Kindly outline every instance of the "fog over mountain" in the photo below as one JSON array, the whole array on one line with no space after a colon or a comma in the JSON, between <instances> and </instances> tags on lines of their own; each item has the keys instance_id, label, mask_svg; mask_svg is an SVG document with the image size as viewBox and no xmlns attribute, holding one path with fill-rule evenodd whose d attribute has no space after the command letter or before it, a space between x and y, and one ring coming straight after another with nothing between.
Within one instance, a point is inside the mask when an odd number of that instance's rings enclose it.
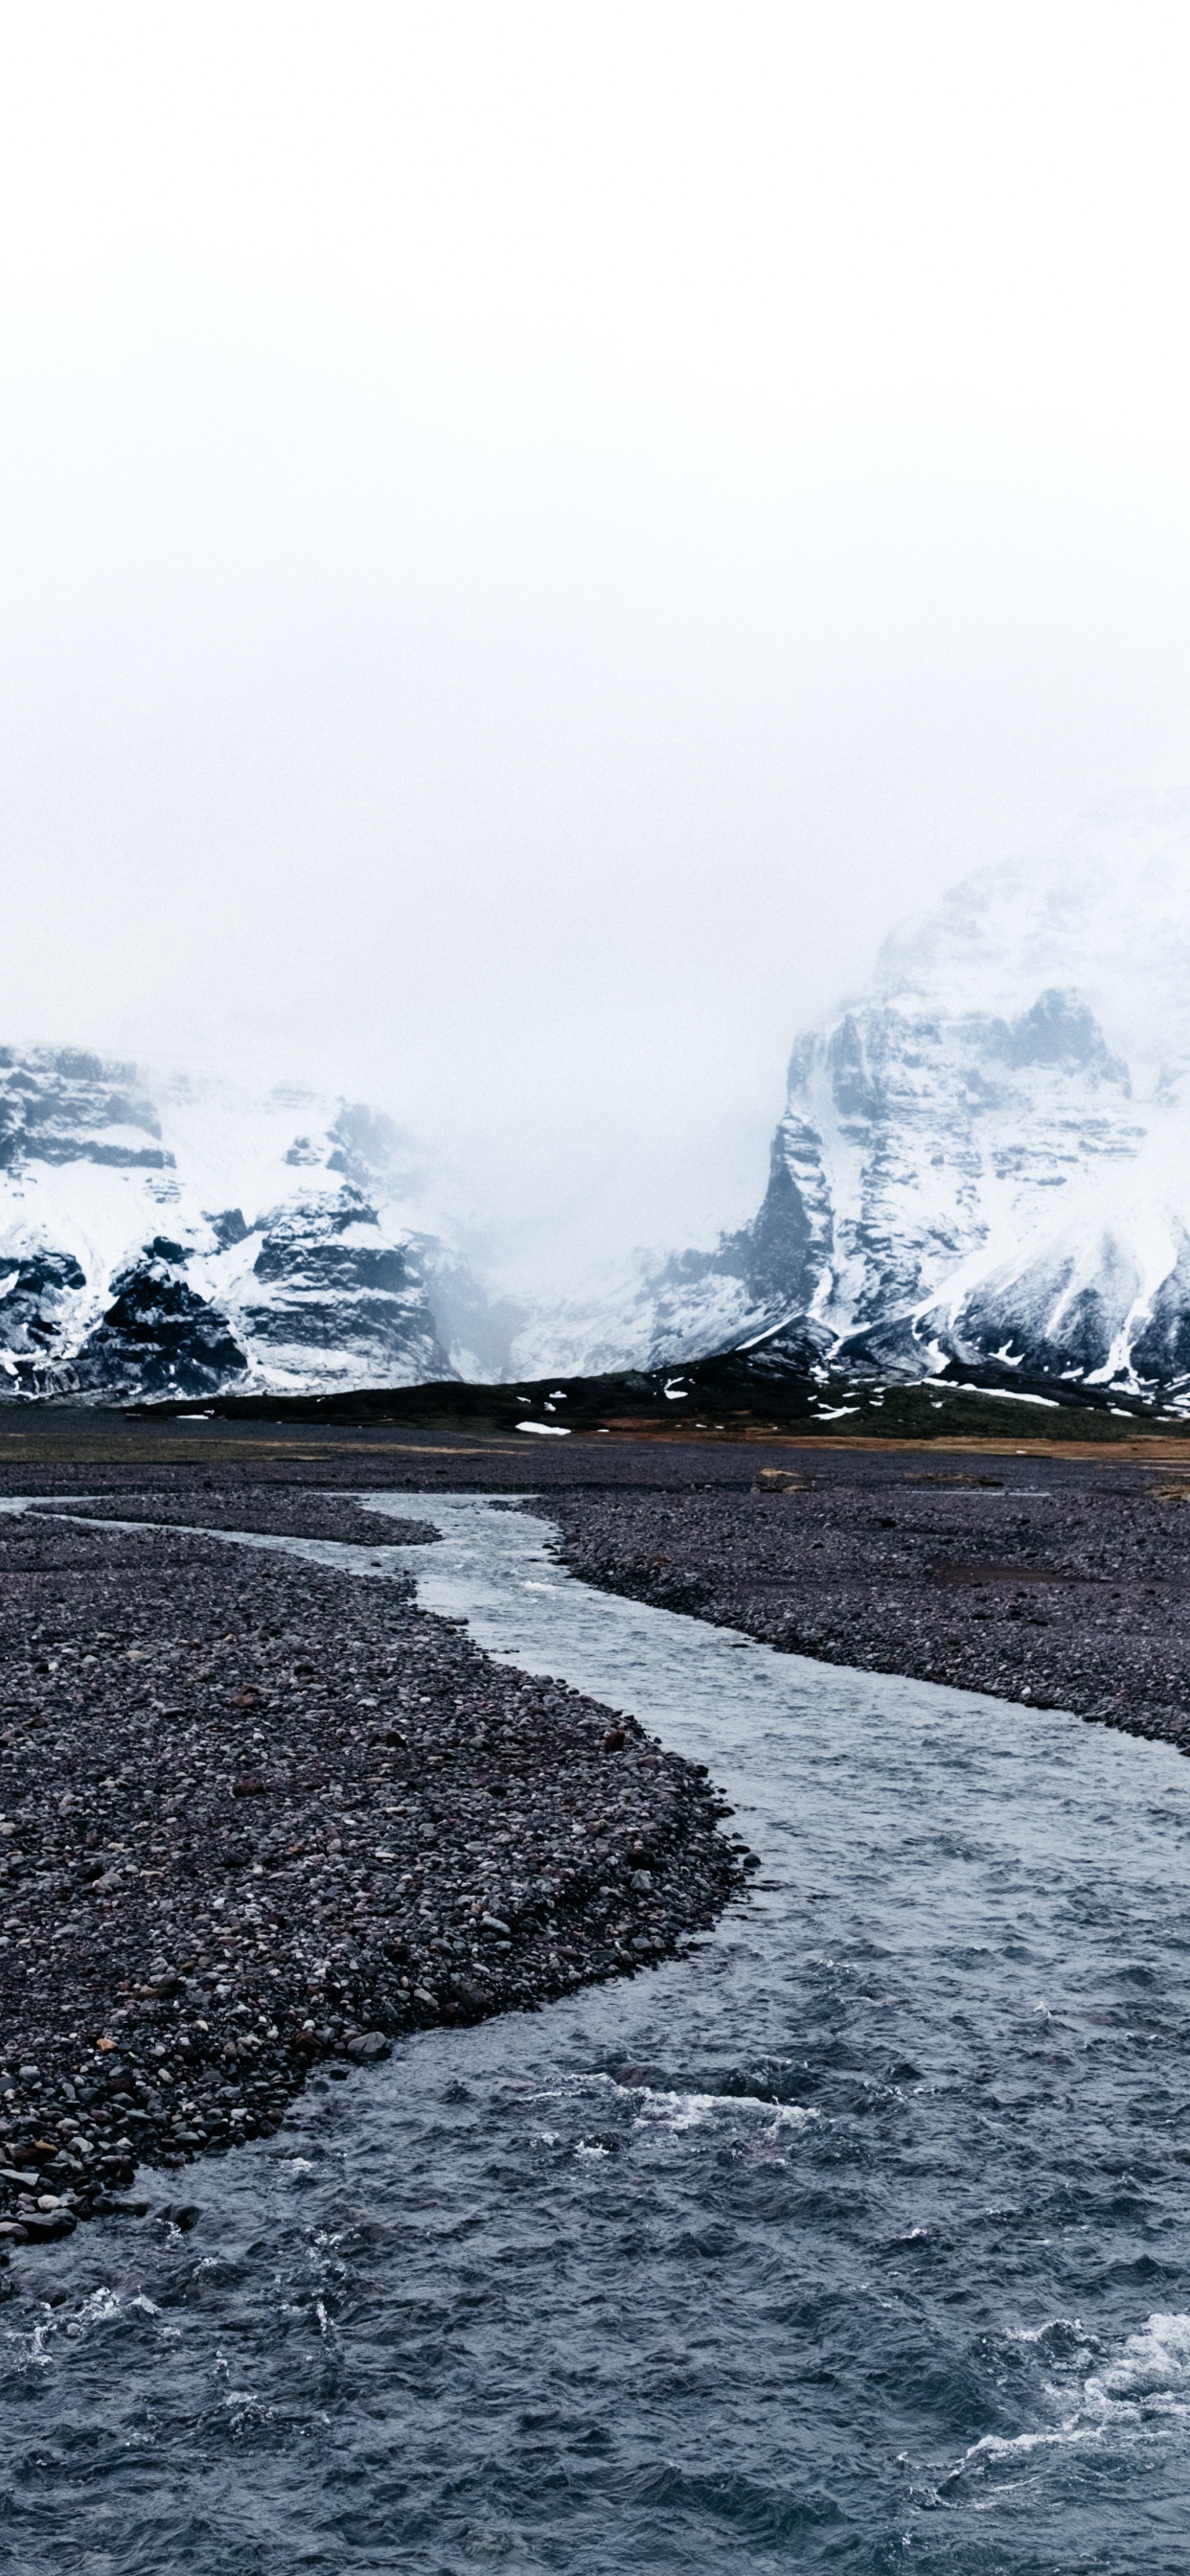
<instances>
[{"instance_id":1,"label":"fog over mountain","mask_svg":"<svg viewBox=\"0 0 1190 2576\"><path fill-rule=\"evenodd\" d=\"M788 1100L774 1139L770 1185L755 1223L721 1244L711 1261L672 1262L652 1286L652 1356L673 1359L722 1342L799 1332L822 1353L919 1375L949 1359L990 1361L1098 1384L1181 1386L1190 1382L1190 806L1180 797L1160 807L1081 823L1049 862L982 870L959 883L937 908L910 920L883 945L871 988L797 1041L790 1064Z\"/></svg>"},{"instance_id":2,"label":"fog over mountain","mask_svg":"<svg viewBox=\"0 0 1190 2576\"><path fill-rule=\"evenodd\" d=\"M443 1376L514 1377L672 1363L757 1341L795 1368L834 1360L892 1375L925 1376L951 1360L1104 1385L1157 1388L1176 1404L1190 1388L1190 802L1177 800L1079 824L1048 862L980 870L886 940L869 987L796 1041L764 1199L753 1221L706 1247L584 1271L562 1298L528 1276L514 1295L478 1258L464 1188L390 1118L363 1104L297 1085L259 1088L120 1065L78 1050L7 1048L0 1057L0 1365L11 1394L160 1395L403 1384Z\"/></svg>"},{"instance_id":3,"label":"fog over mountain","mask_svg":"<svg viewBox=\"0 0 1190 2576\"><path fill-rule=\"evenodd\" d=\"M500 1326L446 1337L486 1367L551 1347L616 1352L684 1327L689 1279L642 1292L639 1265L746 1228L758 1208L791 1039L869 977L880 940L964 873L1048 844L1084 804L1190 776L1190 364L1183 330L1190 221L1185 13L1001 9L675 5L312 5L61 1L6 16L0 159L0 668L0 1043L135 1065L167 1141L181 1094L242 1098L251 1135L277 1090L308 1094L255 1211L287 1203L293 1137L362 1102L422 1140L430 1194L397 1196L393 1226L452 1244L501 1305ZM252 1201L229 1140L227 1178L195 1181L195 1211ZM755 1301L719 1269L716 1331ZM383 1232L392 1194L384 1171L365 1190Z\"/></svg>"}]
</instances>

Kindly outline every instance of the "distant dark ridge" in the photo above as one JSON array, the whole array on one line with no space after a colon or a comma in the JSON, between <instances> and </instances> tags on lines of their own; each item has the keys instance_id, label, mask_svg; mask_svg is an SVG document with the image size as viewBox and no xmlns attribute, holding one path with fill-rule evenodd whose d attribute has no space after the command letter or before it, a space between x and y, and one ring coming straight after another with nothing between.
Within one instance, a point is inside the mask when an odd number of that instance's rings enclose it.
<instances>
[{"instance_id":1,"label":"distant dark ridge","mask_svg":"<svg viewBox=\"0 0 1190 2576\"><path fill-rule=\"evenodd\" d=\"M1118 1440L1149 1431L1165 1436L1190 1427L1158 1415L1158 1402L987 1367L951 1365L943 1377L923 1383L886 1382L843 1374L820 1377L763 1346L668 1369L484 1385L446 1381L315 1395L223 1395L207 1399L202 1412L216 1418L362 1425L385 1424L506 1436L531 1423L542 1432L723 1435L785 1434L940 1439L961 1436ZM173 1419L195 1411L194 1400L125 1407L133 1419Z\"/></svg>"}]
</instances>

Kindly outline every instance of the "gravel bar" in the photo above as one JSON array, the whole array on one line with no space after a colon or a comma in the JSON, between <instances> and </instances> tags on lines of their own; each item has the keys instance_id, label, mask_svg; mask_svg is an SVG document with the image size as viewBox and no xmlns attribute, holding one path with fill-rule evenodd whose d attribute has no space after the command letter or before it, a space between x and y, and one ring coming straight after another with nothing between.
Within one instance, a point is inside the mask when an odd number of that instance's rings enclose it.
<instances>
[{"instance_id":1,"label":"gravel bar","mask_svg":"<svg viewBox=\"0 0 1190 2576\"><path fill-rule=\"evenodd\" d=\"M367 1514L357 1491L381 1484L417 1503L437 1490L509 1490L560 1527L562 1559L586 1580L828 1662L944 1682L1190 1746L1190 1481L1181 1462L855 1447L607 1441L453 1443L419 1434L199 1425L193 1457L175 1436L51 1410L13 1414L7 1489L41 1493L43 1509L0 1521L0 2226L11 2242L55 2238L92 2210L131 2205L138 2164L183 2174L195 2158L275 2127L312 2061L337 2074L387 2049L394 2034L537 2003L672 1953L713 1920L744 1881L706 1777L606 1708L491 1663L451 1623L419 1614L408 1578L369 1581L183 1533L195 1526L386 1545L434 1540L433 1523ZM134 1532L53 1518L52 1498L66 1511L155 1524Z\"/></svg>"},{"instance_id":2,"label":"gravel bar","mask_svg":"<svg viewBox=\"0 0 1190 2576\"><path fill-rule=\"evenodd\" d=\"M804 1451L798 1463L759 1470L749 1490L557 1491L537 1507L563 1530L562 1562L589 1583L734 1628L782 1649L853 1668L905 1674L1044 1708L1055 1707L1190 1751L1190 1485L1175 1473L1022 1459L923 1468L920 1460L859 1455L817 1463Z\"/></svg>"},{"instance_id":3,"label":"gravel bar","mask_svg":"<svg viewBox=\"0 0 1190 2576\"><path fill-rule=\"evenodd\" d=\"M139 2165L178 2176L176 2216L186 2220L184 2170L194 2159L275 2129L313 2061L335 2074L388 2053L393 2035L539 2005L590 1980L632 1973L680 1950L742 1888L747 1862L717 1829L722 1810L704 1772L575 1691L492 1663L454 1623L419 1612L409 1578L366 1579L184 1533L170 1519L217 1515L211 1489L160 1506L161 1526L145 1531L82 1525L39 1510L0 1518L0 2245L54 2240L93 2212L129 2206ZM348 1498L266 1494L251 1513L237 1494L238 1527L355 1537L365 1517ZM432 1529L378 1520L386 1544ZM123 1492L109 1509L133 1518L138 1498Z\"/></svg>"}]
</instances>

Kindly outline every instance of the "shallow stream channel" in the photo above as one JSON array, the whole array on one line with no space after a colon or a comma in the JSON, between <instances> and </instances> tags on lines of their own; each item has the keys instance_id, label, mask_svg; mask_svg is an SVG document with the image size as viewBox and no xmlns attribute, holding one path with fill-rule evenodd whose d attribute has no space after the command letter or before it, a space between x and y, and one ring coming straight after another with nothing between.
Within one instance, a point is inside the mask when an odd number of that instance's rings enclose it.
<instances>
[{"instance_id":1,"label":"shallow stream channel","mask_svg":"<svg viewBox=\"0 0 1190 2576\"><path fill-rule=\"evenodd\" d=\"M620 2571L920 2570L955 2576L1184 2570L1190 2517L1190 1764L1169 1748L939 1687L816 1664L578 1583L556 1563L549 1523L495 1498L432 1498L439 1545L387 1549L253 1538L376 1580L412 1571L423 1608L463 1621L492 1655L583 1688L710 1768L761 1866L744 1898L688 1956L541 2011L407 2038L387 2063L340 2084L316 2073L280 2133L190 2171L197 2227L111 2217L81 2228L47 2268L21 2265L19 2293L1 2307L0 2560L31 2576L280 2576L296 2569L620 2576ZM367 1493L367 1508L401 1517L407 1498Z\"/></svg>"}]
</instances>

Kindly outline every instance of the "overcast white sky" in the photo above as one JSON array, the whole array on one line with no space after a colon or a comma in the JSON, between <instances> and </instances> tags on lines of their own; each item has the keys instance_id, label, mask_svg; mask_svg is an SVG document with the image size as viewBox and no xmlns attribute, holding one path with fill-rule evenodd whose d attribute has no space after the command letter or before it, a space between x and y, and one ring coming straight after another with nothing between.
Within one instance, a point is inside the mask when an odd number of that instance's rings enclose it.
<instances>
[{"instance_id":1,"label":"overcast white sky","mask_svg":"<svg viewBox=\"0 0 1190 2576\"><path fill-rule=\"evenodd\" d=\"M670 3L161 0L0 5L1 1034L173 1055L248 1055L373 1096L454 1156L513 1225L586 1220L592 1242L703 1237L756 1203L795 1030L865 976L885 928L970 865L1048 844L1089 801L1190 777L1189 18L1184 6Z\"/></svg>"}]
</instances>

